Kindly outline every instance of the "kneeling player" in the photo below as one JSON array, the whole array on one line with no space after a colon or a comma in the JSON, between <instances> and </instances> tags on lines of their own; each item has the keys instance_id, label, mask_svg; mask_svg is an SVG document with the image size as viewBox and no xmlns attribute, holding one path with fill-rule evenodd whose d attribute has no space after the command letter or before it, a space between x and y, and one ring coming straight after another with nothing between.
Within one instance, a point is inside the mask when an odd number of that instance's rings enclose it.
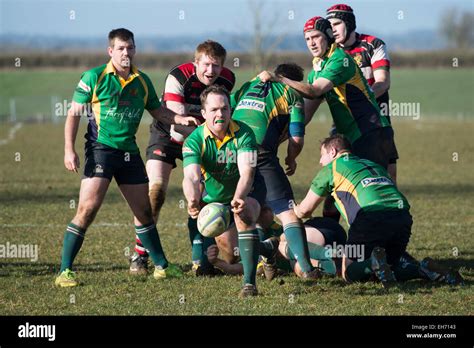
<instances>
[{"instance_id":1,"label":"kneeling player","mask_svg":"<svg viewBox=\"0 0 474 348\"><path fill-rule=\"evenodd\" d=\"M412 219L410 214L408 201L392 182L386 170L381 166L371 161L354 156L350 151L350 144L347 139L340 135L334 135L324 140L321 145L321 155L320 164L324 167L314 179L310 189L302 203L294 208L299 218L309 217L329 193L335 198L337 208L350 225L348 236L347 245L361 248L350 248L361 251L358 255L344 255L342 273L345 280L349 282L368 280L374 274L386 287L397 279L406 280L420 278L443 281L449 284L458 284L464 282L458 272L441 268L428 258L419 263L413 263L408 267L400 260L405 251L411 235Z\"/></svg>"},{"instance_id":2,"label":"kneeling player","mask_svg":"<svg viewBox=\"0 0 474 348\"><path fill-rule=\"evenodd\" d=\"M260 250L259 239L256 223L260 210L260 206L256 199L249 197L253 182L256 168L256 144L255 137L251 129L244 124L231 120L229 94L225 88L213 84L201 93L202 114L206 122L190 134L183 145L183 164L184 172L183 189L188 205L188 213L194 220L198 216L200 209L201 194L200 185L201 174L203 174L205 194L202 200L206 203L218 202L225 204L230 204L238 233L239 254L243 263L244 275L244 284L240 293L240 297L254 296L258 294L256 286L256 269Z\"/></svg>"}]
</instances>

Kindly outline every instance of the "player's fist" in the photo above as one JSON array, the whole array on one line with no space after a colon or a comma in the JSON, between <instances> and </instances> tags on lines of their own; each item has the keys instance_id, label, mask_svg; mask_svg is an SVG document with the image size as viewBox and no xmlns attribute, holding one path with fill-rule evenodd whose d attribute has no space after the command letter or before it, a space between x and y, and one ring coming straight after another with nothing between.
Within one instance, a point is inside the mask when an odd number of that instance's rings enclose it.
<instances>
[{"instance_id":1,"label":"player's fist","mask_svg":"<svg viewBox=\"0 0 474 348\"><path fill-rule=\"evenodd\" d=\"M188 202L188 213L193 219L197 219L200 211L200 207L198 203Z\"/></svg>"},{"instance_id":2,"label":"player's fist","mask_svg":"<svg viewBox=\"0 0 474 348\"><path fill-rule=\"evenodd\" d=\"M274 81L278 81L278 79L276 75L269 71L262 71L258 76L262 82L267 83L265 82Z\"/></svg>"},{"instance_id":3,"label":"player's fist","mask_svg":"<svg viewBox=\"0 0 474 348\"><path fill-rule=\"evenodd\" d=\"M79 157L75 151L76 150L66 150L65 153L64 160L64 164L67 170L76 172L77 174L79 167L80 169L80 164Z\"/></svg>"},{"instance_id":4,"label":"player's fist","mask_svg":"<svg viewBox=\"0 0 474 348\"><path fill-rule=\"evenodd\" d=\"M182 116L178 115L176 116L175 117L175 123L179 125L188 126L198 126L200 125L200 121L194 117L188 116Z\"/></svg>"},{"instance_id":5,"label":"player's fist","mask_svg":"<svg viewBox=\"0 0 474 348\"><path fill-rule=\"evenodd\" d=\"M288 157L285 160L286 167L285 172L287 176L290 176L294 174L296 170L297 164L295 160Z\"/></svg>"},{"instance_id":6,"label":"player's fist","mask_svg":"<svg viewBox=\"0 0 474 348\"><path fill-rule=\"evenodd\" d=\"M237 214L241 213L245 208L245 200L238 198L236 198L231 201L232 212L236 213Z\"/></svg>"}]
</instances>

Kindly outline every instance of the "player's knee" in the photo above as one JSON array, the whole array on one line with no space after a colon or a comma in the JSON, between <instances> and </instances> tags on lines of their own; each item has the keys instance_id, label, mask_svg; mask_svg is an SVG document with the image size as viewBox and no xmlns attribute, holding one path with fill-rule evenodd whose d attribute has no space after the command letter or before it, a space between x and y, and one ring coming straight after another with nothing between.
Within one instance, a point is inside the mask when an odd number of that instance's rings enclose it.
<instances>
[{"instance_id":1,"label":"player's knee","mask_svg":"<svg viewBox=\"0 0 474 348\"><path fill-rule=\"evenodd\" d=\"M248 226L250 226L255 225L260 214L260 206L258 202L254 199L250 197L249 196L246 200L246 204L244 209L242 213L238 214L236 218L236 222L240 222Z\"/></svg>"},{"instance_id":2,"label":"player's knee","mask_svg":"<svg viewBox=\"0 0 474 348\"><path fill-rule=\"evenodd\" d=\"M80 225L85 227L86 229L92 223L97 213L98 209L97 207L90 205L86 205L84 206L80 206L74 219L80 221Z\"/></svg>"},{"instance_id":3,"label":"player's knee","mask_svg":"<svg viewBox=\"0 0 474 348\"><path fill-rule=\"evenodd\" d=\"M161 209L165 201L166 195L166 189L164 185L160 182L157 182L150 185L149 192L150 203L151 205L153 216L157 215Z\"/></svg>"},{"instance_id":4,"label":"player's knee","mask_svg":"<svg viewBox=\"0 0 474 348\"><path fill-rule=\"evenodd\" d=\"M264 228L268 228L270 227L273 220L274 216L273 212L271 208L265 205L261 207L260 214L258 218L258 223Z\"/></svg>"}]
</instances>

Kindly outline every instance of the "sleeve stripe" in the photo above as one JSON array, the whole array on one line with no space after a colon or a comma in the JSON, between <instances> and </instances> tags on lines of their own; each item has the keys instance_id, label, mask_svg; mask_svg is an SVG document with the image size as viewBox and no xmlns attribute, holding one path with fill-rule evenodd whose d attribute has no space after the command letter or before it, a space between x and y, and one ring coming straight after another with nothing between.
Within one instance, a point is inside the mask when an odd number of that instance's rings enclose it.
<instances>
[{"instance_id":1,"label":"sleeve stripe","mask_svg":"<svg viewBox=\"0 0 474 348\"><path fill-rule=\"evenodd\" d=\"M164 96L163 100L166 101L172 101L184 103L185 102L185 98L181 95L176 94L172 93L165 93Z\"/></svg>"},{"instance_id":2,"label":"sleeve stripe","mask_svg":"<svg viewBox=\"0 0 474 348\"><path fill-rule=\"evenodd\" d=\"M386 59L382 59L382 60L377 61L372 64L372 68L375 69L382 67L390 67L390 61Z\"/></svg>"}]
</instances>

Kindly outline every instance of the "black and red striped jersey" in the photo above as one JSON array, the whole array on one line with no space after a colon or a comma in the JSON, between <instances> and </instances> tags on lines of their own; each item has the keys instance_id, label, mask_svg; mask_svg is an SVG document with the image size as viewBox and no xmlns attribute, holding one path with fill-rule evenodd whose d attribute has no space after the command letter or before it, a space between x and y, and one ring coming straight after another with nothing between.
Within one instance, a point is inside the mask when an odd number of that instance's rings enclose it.
<instances>
[{"instance_id":1,"label":"black and red striped jersey","mask_svg":"<svg viewBox=\"0 0 474 348\"><path fill-rule=\"evenodd\" d=\"M179 102L185 104L185 114L194 116L204 123L201 113L201 108L200 95L207 86L200 81L196 74L196 68L194 62L190 62L176 66L171 70L166 79L165 88L162 97L163 102L172 101ZM224 86L230 93L234 86L235 82L235 75L230 69L223 67L221 72L214 84ZM169 134L171 127L155 120L153 125L159 128Z\"/></svg>"},{"instance_id":2,"label":"black and red striped jersey","mask_svg":"<svg viewBox=\"0 0 474 348\"><path fill-rule=\"evenodd\" d=\"M379 38L369 35L356 33L356 41L351 47L343 47L345 51L350 54L357 63L370 86L375 82L373 71L380 69L384 69L389 70L390 66L390 62L385 43Z\"/></svg>"}]
</instances>

